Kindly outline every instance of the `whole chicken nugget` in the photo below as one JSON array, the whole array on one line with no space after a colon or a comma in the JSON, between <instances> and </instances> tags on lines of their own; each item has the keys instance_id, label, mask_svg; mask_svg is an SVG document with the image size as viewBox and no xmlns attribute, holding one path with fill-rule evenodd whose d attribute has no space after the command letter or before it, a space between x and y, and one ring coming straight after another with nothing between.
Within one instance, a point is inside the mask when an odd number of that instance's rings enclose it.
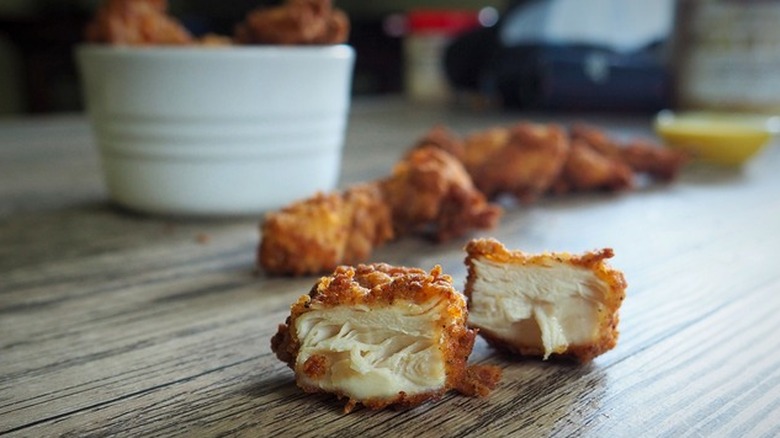
<instances>
[{"instance_id":1,"label":"whole chicken nugget","mask_svg":"<svg viewBox=\"0 0 780 438\"><path fill-rule=\"evenodd\" d=\"M243 22L238 24L235 31L235 41L241 44L275 44L288 45L311 44L337 44L345 42L348 37L350 26L348 17L343 11L333 8L330 0L288 0L282 4L272 7L264 7L251 11Z\"/></svg>"},{"instance_id":2,"label":"whole chicken nugget","mask_svg":"<svg viewBox=\"0 0 780 438\"><path fill-rule=\"evenodd\" d=\"M107 43L121 45L171 45L192 44L195 38L174 18L166 14L167 8L167 0L109 0L101 5L92 21L88 24L85 32L87 41L97 43Z\"/></svg>"},{"instance_id":3,"label":"whole chicken nugget","mask_svg":"<svg viewBox=\"0 0 780 438\"><path fill-rule=\"evenodd\" d=\"M547 125L521 122L510 128L504 144L496 143L505 137L501 130L492 130L488 137L476 137L481 142L466 141L466 166L476 185L489 199L503 193L510 193L516 196L520 201L530 203L546 192L557 179L568 156L569 144L568 139L562 127L554 124ZM480 151L470 151L471 148L480 148Z\"/></svg>"},{"instance_id":4,"label":"whole chicken nugget","mask_svg":"<svg viewBox=\"0 0 780 438\"><path fill-rule=\"evenodd\" d=\"M559 179L553 186L553 191L560 193L570 191L608 190L613 191L628 190L634 186L634 175L631 168L622 162L604 155L589 147L581 140L572 140L570 147L570 151Z\"/></svg>"},{"instance_id":5,"label":"whole chicken nugget","mask_svg":"<svg viewBox=\"0 0 780 438\"><path fill-rule=\"evenodd\" d=\"M420 138L412 148L412 150L430 147L435 147L446 151L459 161L463 162L465 152L463 142L454 132L442 124L436 124L427 133Z\"/></svg>"},{"instance_id":6,"label":"whole chicken nugget","mask_svg":"<svg viewBox=\"0 0 780 438\"><path fill-rule=\"evenodd\" d=\"M582 123L577 123L572 126L570 135L573 141L580 141L595 151L614 160L620 161L637 173L645 173L655 180L666 182L674 180L684 165L688 162L689 158L685 153L676 150L664 148L662 146L646 140L638 139L631 140L625 144L621 144L608 136L602 129Z\"/></svg>"},{"instance_id":7,"label":"whole chicken nugget","mask_svg":"<svg viewBox=\"0 0 780 438\"><path fill-rule=\"evenodd\" d=\"M385 203L377 184L367 183L352 187L343 193L318 194L311 198L294 203L277 212L269 213L261 225L261 240L258 250L257 262L268 274L297 275L313 274L330 271L340 264L350 264L365 261L370 255L374 248L393 238L390 210Z\"/></svg>"},{"instance_id":8,"label":"whole chicken nugget","mask_svg":"<svg viewBox=\"0 0 780 438\"><path fill-rule=\"evenodd\" d=\"M434 146L429 146L421 148L414 149L394 167L392 175L380 183L385 198L392 212L394 227L398 236L428 231L439 242L463 235L472 229L488 229L494 227L500 217L501 209L496 205L488 203L483 194L475 188L469 175L461 163L449 153Z\"/></svg>"},{"instance_id":9,"label":"whole chicken nugget","mask_svg":"<svg viewBox=\"0 0 780 438\"><path fill-rule=\"evenodd\" d=\"M469 325L478 328L480 332L492 345L521 355L540 356L545 359L553 355L569 356L585 363L615 347L618 336L618 310L625 296L626 283L622 273L609 267L604 261L614 255L610 248L577 256L566 253L548 253L532 255L517 251L509 251L495 239L475 239L466 246L468 274L465 292L469 299Z\"/></svg>"},{"instance_id":10,"label":"whole chicken nugget","mask_svg":"<svg viewBox=\"0 0 780 438\"><path fill-rule=\"evenodd\" d=\"M330 276L321 278L309 293L292 305L290 315L271 341L271 347L279 359L287 363L294 371L297 385L307 392L326 392L348 399L344 412L350 412L358 402L371 409L379 409L390 405L413 406L441 396L449 390L464 387L477 395L484 395L486 391L474 387L473 381L486 381L494 387L497 377L493 369L481 367L467 372L466 363L473 347L476 332L466 326L467 313L465 299L452 287L452 279L437 266L429 273L417 268L394 267L386 264L340 267Z\"/></svg>"},{"instance_id":11,"label":"whole chicken nugget","mask_svg":"<svg viewBox=\"0 0 780 438\"><path fill-rule=\"evenodd\" d=\"M636 171L646 173L655 179L664 182L668 182L675 179L684 165L688 163L690 156L681 151L666 148L644 140L633 140L624 145L621 150L621 159Z\"/></svg>"}]
</instances>

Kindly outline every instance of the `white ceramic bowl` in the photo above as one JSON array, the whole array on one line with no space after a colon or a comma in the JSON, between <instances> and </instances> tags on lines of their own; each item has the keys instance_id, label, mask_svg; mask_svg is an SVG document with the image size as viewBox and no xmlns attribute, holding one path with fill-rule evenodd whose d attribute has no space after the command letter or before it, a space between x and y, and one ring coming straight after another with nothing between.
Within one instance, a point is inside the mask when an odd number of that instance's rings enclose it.
<instances>
[{"instance_id":1,"label":"white ceramic bowl","mask_svg":"<svg viewBox=\"0 0 780 438\"><path fill-rule=\"evenodd\" d=\"M86 45L76 48L87 108L93 126L110 195L118 203L129 208L150 213L205 216L254 214L277 208L294 200L334 188L337 183L349 107L354 51L347 45L304 47L252 46L207 48L202 47L124 47Z\"/></svg>"}]
</instances>

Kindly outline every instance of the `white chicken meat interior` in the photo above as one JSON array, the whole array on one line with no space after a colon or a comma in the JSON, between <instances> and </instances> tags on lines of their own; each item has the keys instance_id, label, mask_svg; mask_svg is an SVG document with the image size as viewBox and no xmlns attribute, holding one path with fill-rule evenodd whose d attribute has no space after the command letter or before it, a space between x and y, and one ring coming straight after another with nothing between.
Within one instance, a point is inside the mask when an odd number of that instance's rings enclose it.
<instances>
[{"instance_id":1,"label":"white chicken meat interior","mask_svg":"<svg viewBox=\"0 0 780 438\"><path fill-rule=\"evenodd\" d=\"M591 270L562 263L552 263L546 266L495 263L485 259L476 259L472 261L478 274L473 287L469 311L469 324L506 341L519 349L534 347L544 351L545 360L553 353L562 353L571 345L580 345L590 343L598 336L599 314L604 311L604 298L609 288L608 284L597 277Z\"/></svg>"},{"instance_id":2,"label":"white chicken meat interior","mask_svg":"<svg viewBox=\"0 0 780 438\"><path fill-rule=\"evenodd\" d=\"M392 305L382 307L359 305L318 308L313 304L311 310L299 316L295 322L295 328L301 346L296 361L296 369L300 370L312 355L325 356L329 365L324 375L314 379L301 372L296 372L305 384L319 387L328 391L337 391L356 399L365 399L393 397L402 391L409 395L443 389L446 382L444 354L441 348L444 332L441 319L447 304L444 300L433 300L420 304L399 300Z\"/></svg>"}]
</instances>

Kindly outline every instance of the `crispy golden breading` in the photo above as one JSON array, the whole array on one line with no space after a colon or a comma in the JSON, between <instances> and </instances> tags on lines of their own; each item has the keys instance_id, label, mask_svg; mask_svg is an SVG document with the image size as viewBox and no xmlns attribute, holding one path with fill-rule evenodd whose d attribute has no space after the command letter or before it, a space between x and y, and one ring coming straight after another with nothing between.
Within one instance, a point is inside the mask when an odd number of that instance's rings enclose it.
<instances>
[{"instance_id":1,"label":"crispy golden breading","mask_svg":"<svg viewBox=\"0 0 780 438\"><path fill-rule=\"evenodd\" d=\"M474 132L468 135L464 142L464 147L463 160L464 164L469 171L480 169L496 154L505 147L510 137L511 129L504 127L494 127Z\"/></svg>"},{"instance_id":2,"label":"crispy golden breading","mask_svg":"<svg viewBox=\"0 0 780 438\"><path fill-rule=\"evenodd\" d=\"M621 159L629 166L633 169L638 172L646 173L656 180L667 182L674 180L679 173L681 168L689 161L690 157L684 152L659 146L647 141L641 140L633 140L625 144L621 149Z\"/></svg>"},{"instance_id":3,"label":"crispy golden breading","mask_svg":"<svg viewBox=\"0 0 780 438\"><path fill-rule=\"evenodd\" d=\"M86 28L86 40L95 43L107 43L121 45L172 45L191 44L194 40L191 34L175 19L167 14L167 0L108 0L99 8L93 20Z\"/></svg>"},{"instance_id":4,"label":"crispy golden breading","mask_svg":"<svg viewBox=\"0 0 780 438\"><path fill-rule=\"evenodd\" d=\"M469 298L469 325L478 328L481 334L494 346L522 355L548 357L552 355L570 356L584 363L615 347L618 336L618 310L624 298L627 285L622 273L609 267L604 261L614 255L610 248L578 255L563 253L526 254L520 251L509 251L495 239L479 239L468 242L466 262L468 273L465 293Z\"/></svg>"},{"instance_id":5,"label":"crispy golden breading","mask_svg":"<svg viewBox=\"0 0 780 438\"><path fill-rule=\"evenodd\" d=\"M662 147L649 141L636 139L625 144L621 144L607 135L604 131L596 127L578 122L572 126L570 134L573 140L579 140L592 149L605 156L623 163L636 172L645 173L654 179L667 182L672 180L678 175L680 170L688 161L688 157L682 152Z\"/></svg>"},{"instance_id":6,"label":"crispy golden breading","mask_svg":"<svg viewBox=\"0 0 780 438\"><path fill-rule=\"evenodd\" d=\"M509 128L508 132L496 129L488 131L482 135L471 136L466 141L464 163L475 184L489 199L503 193L511 193L523 202L532 202L547 191L558 177L566 161L569 147L568 139L562 127L552 124L547 125L522 122Z\"/></svg>"},{"instance_id":7,"label":"crispy golden breading","mask_svg":"<svg viewBox=\"0 0 780 438\"><path fill-rule=\"evenodd\" d=\"M604 190L616 191L629 189L633 187L633 180L634 176L631 168L622 162L601 154L589 147L580 140L572 140L570 150L562 172L553 187L553 191L559 193L571 191L581 191Z\"/></svg>"},{"instance_id":8,"label":"crispy golden breading","mask_svg":"<svg viewBox=\"0 0 780 438\"><path fill-rule=\"evenodd\" d=\"M234 38L238 44L272 44L291 45L314 44L337 44L346 42L350 26L348 17L343 11L333 8L330 0L288 0L279 6L259 8L249 13L243 22L236 26Z\"/></svg>"},{"instance_id":9,"label":"crispy golden breading","mask_svg":"<svg viewBox=\"0 0 780 438\"><path fill-rule=\"evenodd\" d=\"M497 383L501 371L494 367L479 366L467 372L467 360L472 350L476 332L466 326L467 312L465 300L452 286L452 279L437 266L430 273L414 268L394 267L384 263L351 267L341 266L331 275L320 279L308 295L301 296L292 306L290 315L271 341L271 349L295 372L296 384L306 392L326 392L348 399L344 412L349 412L359 403L371 409L380 409L390 405L413 406L441 396L451 389L461 389L473 395L486 395Z\"/></svg>"},{"instance_id":10,"label":"crispy golden breading","mask_svg":"<svg viewBox=\"0 0 780 438\"><path fill-rule=\"evenodd\" d=\"M494 227L501 213L500 208L487 202L483 194L475 188L468 173L460 162L448 153L435 147L426 147L413 150L394 167L391 176L381 181L381 185L384 196L392 212L394 229L399 236L415 233L430 233L438 242L461 236L472 229L488 229Z\"/></svg>"},{"instance_id":11,"label":"crispy golden breading","mask_svg":"<svg viewBox=\"0 0 780 438\"><path fill-rule=\"evenodd\" d=\"M482 229L494 227L501 213L500 207L487 203L482 194L474 188L469 176L458 161L444 151L428 147L413 151L397 164L391 176L380 181L354 186L342 193L319 194L309 199L296 202L278 212L268 214L261 227L261 240L258 250L257 263L267 273L273 275L301 275L327 272L342 264L352 264L366 261L376 247L394 238L412 234L428 234L440 241L460 236L472 229Z\"/></svg>"},{"instance_id":12,"label":"crispy golden breading","mask_svg":"<svg viewBox=\"0 0 780 438\"><path fill-rule=\"evenodd\" d=\"M198 38L197 42L203 46L216 47L223 47L232 45L233 41L231 37L221 35L212 33L208 33Z\"/></svg>"},{"instance_id":13,"label":"crispy golden breading","mask_svg":"<svg viewBox=\"0 0 780 438\"><path fill-rule=\"evenodd\" d=\"M447 152L459 161L463 162L465 157L465 151L463 142L459 136L442 124L436 124L426 134L422 136L412 148L412 150L430 147L435 147L443 150Z\"/></svg>"},{"instance_id":14,"label":"crispy golden breading","mask_svg":"<svg viewBox=\"0 0 780 438\"><path fill-rule=\"evenodd\" d=\"M366 260L375 247L393 238L390 212L376 183L356 185L342 193L318 194L311 198L297 202L279 211L268 214L261 227L262 238L258 250L258 263L268 274L299 275L319 273L332 270L338 265L355 263Z\"/></svg>"}]
</instances>

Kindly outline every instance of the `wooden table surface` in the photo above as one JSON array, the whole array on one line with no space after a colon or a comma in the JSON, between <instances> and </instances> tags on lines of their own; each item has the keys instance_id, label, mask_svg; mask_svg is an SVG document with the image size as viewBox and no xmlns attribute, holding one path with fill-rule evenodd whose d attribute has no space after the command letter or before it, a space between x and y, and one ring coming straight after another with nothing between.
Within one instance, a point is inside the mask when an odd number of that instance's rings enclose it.
<instances>
[{"instance_id":1,"label":"wooden table surface","mask_svg":"<svg viewBox=\"0 0 780 438\"><path fill-rule=\"evenodd\" d=\"M780 148L774 143L739 171L692 165L675 183L617 195L599 193L547 198L531 206L509 205L499 228L472 236L494 236L515 249L573 251L612 247L617 255L610 264L624 272L629 285L622 310L618 346L586 366L506 358L478 340L471 361L498 364L505 370L499 389L483 400L452 394L414 409L342 412L343 403L326 395L306 395L295 386L292 372L272 354L268 341L298 295L306 293L316 278L266 278L253 270L259 217L212 220L190 220L150 217L118 209L108 201L88 123L82 115L0 121L0 435L27 436L75 435L168 436L596 436L780 436ZM436 122L447 123L460 133L526 118L570 123L574 117L412 107L398 100L356 101L350 118L341 184L382 177L415 138ZM426 268L440 263L461 289L465 276L463 238L441 245L414 238L383 246L372 260ZM577 116L601 124L617 135L651 134L648 116Z\"/></svg>"}]
</instances>

